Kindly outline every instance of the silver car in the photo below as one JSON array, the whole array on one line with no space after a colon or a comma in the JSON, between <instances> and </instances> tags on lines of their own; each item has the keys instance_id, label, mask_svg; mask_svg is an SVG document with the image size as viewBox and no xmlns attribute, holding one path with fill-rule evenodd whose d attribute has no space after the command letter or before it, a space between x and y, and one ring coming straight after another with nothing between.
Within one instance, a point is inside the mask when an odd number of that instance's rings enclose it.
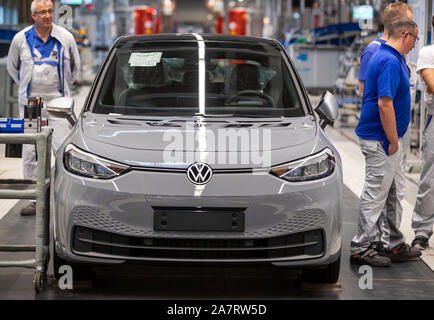
<instances>
[{"instance_id":1,"label":"silver car","mask_svg":"<svg viewBox=\"0 0 434 320\"><path fill-rule=\"evenodd\" d=\"M339 277L342 233L342 169L339 154L322 130L337 118L338 108L333 96L326 91L314 113L307 94L292 62L279 42L269 39L222 35L168 34L157 35L121 37L111 48L96 78L79 119L71 117L73 102L65 98L50 102L48 109L69 118L76 126L57 154L54 179L54 270L57 278L60 265L69 264L78 272L86 273L96 266L129 263L243 264L248 265L263 264L300 269L304 277L335 283Z\"/></svg>"}]
</instances>

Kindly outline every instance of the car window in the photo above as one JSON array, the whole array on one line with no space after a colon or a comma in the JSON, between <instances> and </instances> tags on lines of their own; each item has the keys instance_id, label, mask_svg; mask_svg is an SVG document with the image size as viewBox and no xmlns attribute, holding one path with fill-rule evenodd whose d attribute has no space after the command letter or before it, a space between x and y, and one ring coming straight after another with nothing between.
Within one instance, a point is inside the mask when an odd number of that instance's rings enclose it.
<instances>
[{"instance_id":1,"label":"car window","mask_svg":"<svg viewBox=\"0 0 434 320\"><path fill-rule=\"evenodd\" d=\"M178 47L161 45L148 48L144 45L117 49L105 75L93 112L106 114L113 113L128 115L175 116L193 116L199 112L199 94L205 95L205 113L215 115L252 115L268 117L294 117L303 116L304 112L290 72L279 50L274 48L263 50L248 47L243 48L212 44L205 43L204 73L200 73L198 48L190 46L183 47L181 43ZM202 94L199 83L203 84Z\"/></svg>"}]
</instances>

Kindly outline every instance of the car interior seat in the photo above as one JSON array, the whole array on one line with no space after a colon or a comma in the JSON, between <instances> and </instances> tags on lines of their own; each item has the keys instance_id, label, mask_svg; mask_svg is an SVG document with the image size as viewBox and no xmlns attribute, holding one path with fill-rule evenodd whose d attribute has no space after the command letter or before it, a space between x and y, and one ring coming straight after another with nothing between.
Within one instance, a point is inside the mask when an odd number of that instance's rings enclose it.
<instances>
[{"instance_id":1,"label":"car interior seat","mask_svg":"<svg viewBox=\"0 0 434 320\"><path fill-rule=\"evenodd\" d=\"M182 87L184 91L189 92L198 92L199 74L199 72L197 71L186 71L183 76Z\"/></svg>"},{"instance_id":2,"label":"car interior seat","mask_svg":"<svg viewBox=\"0 0 434 320\"><path fill-rule=\"evenodd\" d=\"M165 86L168 84L165 67L163 62L161 62L156 64L156 66L138 66L129 68L127 77L126 81L129 87L121 93L118 100L118 105L125 106L130 98L136 95L158 92L162 89L158 89Z\"/></svg>"},{"instance_id":3,"label":"car interior seat","mask_svg":"<svg viewBox=\"0 0 434 320\"><path fill-rule=\"evenodd\" d=\"M233 69L230 76L229 83L229 89L230 93L232 93L247 90L262 90L262 85L260 79L260 74L259 69L256 65L250 64L237 64Z\"/></svg>"}]
</instances>

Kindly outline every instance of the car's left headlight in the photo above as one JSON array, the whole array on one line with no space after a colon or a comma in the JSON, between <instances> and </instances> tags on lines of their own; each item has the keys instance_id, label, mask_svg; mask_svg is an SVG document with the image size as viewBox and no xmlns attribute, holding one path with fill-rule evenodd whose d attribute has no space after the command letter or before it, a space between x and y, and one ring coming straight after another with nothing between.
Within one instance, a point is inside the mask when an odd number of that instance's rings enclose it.
<instances>
[{"instance_id":1,"label":"car's left headlight","mask_svg":"<svg viewBox=\"0 0 434 320\"><path fill-rule=\"evenodd\" d=\"M319 153L296 161L274 167L269 170L271 174L289 182L300 182L318 180L332 175L335 169L335 157L333 151L327 148Z\"/></svg>"},{"instance_id":2,"label":"car's left headlight","mask_svg":"<svg viewBox=\"0 0 434 320\"><path fill-rule=\"evenodd\" d=\"M65 169L72 173L90 178L101 179L111 179L129 171L131 167L112 161L111 161L83 151L71 144L70 144L65 148L63 161L64 163Z\"/></svg>"}]
</instances>

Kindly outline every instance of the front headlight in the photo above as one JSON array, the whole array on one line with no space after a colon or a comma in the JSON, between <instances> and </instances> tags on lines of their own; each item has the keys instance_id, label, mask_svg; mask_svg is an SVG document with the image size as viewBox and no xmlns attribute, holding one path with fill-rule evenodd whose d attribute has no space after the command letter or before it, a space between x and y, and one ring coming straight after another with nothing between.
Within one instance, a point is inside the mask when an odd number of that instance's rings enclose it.
<instances>
[{"instance_id":1,"label":"front headlight","mask_svg":"<svg viewBox=\"0 0 434 320\"><path fill-rule=\"evenodd\" d=\"M270 173L284 180L291 182L298 182L318 180L332 175L335 169L335 157L332 150L327 148L317 154L289 163L271 168Z\"/></svg>"},{"instance_id":2,"label":"front headlight","mask_svg":"<svg viewBox=\"0 0 434 320\"><path fill-rule=\"evenodd\" d=\"M70 144L65 148L63 160L66 171L83 176L98 179L110 179L118 176L130 170L130 167L122 164L111 161L83 151L71 144Z\"/></svg>"}]
</instances>

